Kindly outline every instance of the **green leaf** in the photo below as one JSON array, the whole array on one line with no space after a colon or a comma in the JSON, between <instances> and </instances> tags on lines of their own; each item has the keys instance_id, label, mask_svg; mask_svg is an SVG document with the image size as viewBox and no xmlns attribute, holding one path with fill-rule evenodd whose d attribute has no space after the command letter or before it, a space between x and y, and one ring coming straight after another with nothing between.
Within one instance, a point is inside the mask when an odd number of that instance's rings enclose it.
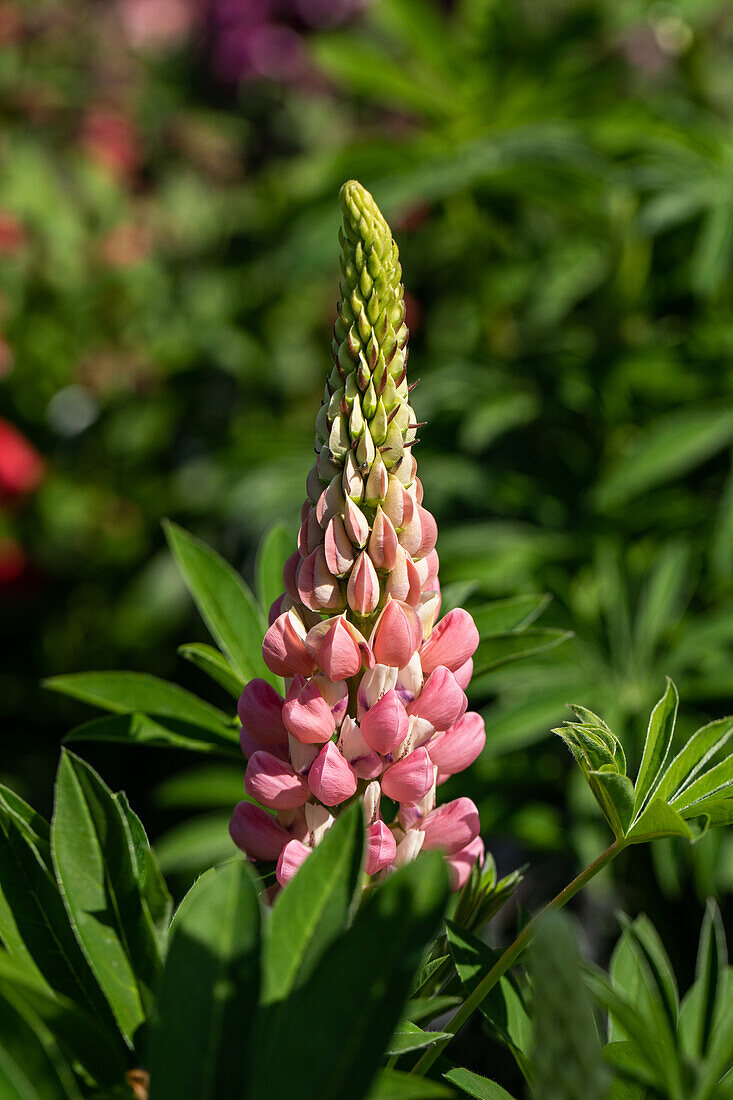
<instances>
[{"instance_id":1,"label":"green leaf","mask_svg":"<svg viewBox=\"0 0 733 1100\"><path fill-rule=\"evenodd\" d=\"M399 1017L411 983L425 949L437 931L448 896L448 877L444 857L430 851L377 886L360 908L351 927L332 943L308 979L275 1008L278 1012L279 1027L273 1033L263 1021L261 1042L257 1044L247 1100L270 1100L274 1096L296 1096L301 1100L358 1100L367 1095Z\"/></svg>"},{"instance_id":2,"label":"green leaf","mask_svg":"<svg viewBox=\"0 0 733 1100\"><path fill-rule=\"evenodd\" d=\"M628 834L628 839L637 843L663 837L680 836L690 841L694 839L692 831L677 811L659 798L653 798L648 804L640 816L634 823Z\"/></svg>"},{"instance_id":3,"label":"green leaf","mask_svg":"<svg viewBox=\"0 0 733 1100\"><path fill-rule=\"evenodd\" d=\"M642 759L634 790L634 810L637 815L659 783L673 738L679 700L676 685L667 677L667 686L664 694L652 711L649 722Z\"/></svg>"},{"instance_id":4,"label":"green leaf","mask_svg":"<svg viewBox=\"0 0 733 1100\"><path fill-rule=\"evenodd\" d=\"M93 769L66 749L62 755L57 778L55 805L51 828L53 862L71 923L89 963L108 1000L123 1033L130 1042L149 1011L161 969L161 961L152 919L139 887L134 845L128 822L119 803Z\"/></svg>"},{"instance_id":5,"label":"green leaf","mask_svg":"<svg viewBox=\"0 0 733 1100\"><path fill-rule=\"evenodd\" d=\"M242 767L225 764L200 764L175 773L166 778L153 789L152 800L156 807L162 809L196 809L223 808L230 809L238 801L244 797Z\"/></svg>"},{"instance_id":6,"label":"green leaf","mask_svg":"<svg viewBox=\"0 0 733 1100\"><path fill-rule=\"evenodd\" d=\"M133 844L135 873L140 896L149 913L157 935L158 947L161 957L165 955L173 903L165 881L141 821L131 808L125 794L121 792L114 796L126 817Z\"/></svg>"},{"instance_id":7,"label":"green leaf","mask_svg":"<svg viewBox=\"0 0 733 1100\"><path fill-rule=\"evenodd\" d=\"M259 603L266 614L274 600L281 596L284 590L283 571L287 559L294 550L293 540L284 524L275 524L265 535L258 549L255 569L257 580L257 591Z\"/></svg>"},{"instance_id":8,"label":"green leaf","mask_svg":"<svg viewBox=\"0 0 733 1100\"><path fill-rule=\"evenodd\" d=\"M364 840L363 812L360 805L355 804L338 818L286 888L278 896L273 906L263 961L263 1003L282 1001L293 988L303 983L335 938L345 929L360 898ZM270 1018L269 1027L275 1026Z\"/></svg>"},{"instance_id":9,"label":"green leaf","mask_svg":"<svg viewBox=\"0 0 733 1100\"><path fill-rule=\"evenodd\" d=\"M20 818L0 798L0 937L12 958L35 974L37 980L88 1009L96 1017L114 1029L114 1018L72 930L62 898L50 866L50 850L35 841L24 820Z\"/></svg>"},{"instance_id":10,"label":"green leaf","mask_svg":"<svg viewBox=\"0 0 733 1100\"><path fill-rule=\"evenodd\" d=\"M77 1061L97 1083L111 1085L119 1082L128 1066L124 1045L116 1032L105 1030L94 1016L78 1007L72 1000L58 993L52 993L45 984L39 981L30 967L20 964L4 952L0 952L0 996L7 998L12 990L16 999L20 998L53 1035L69 1059Z\"/></svg>"},{"instance_id":11,"label":"green leaf","mask_svg":"<svg viewBox=\"0 0 733 1100\"><path fill-rule=\"evenodd\" d=\"M422 989L435 972L441 968L445 962L450 960L450 955L444 955L423 963L418 970L416 974L410 989L411 996L415 994Z\"/></svg>"},{"instance_id":12,"label":"green leaf","mask_svg":"<svg viewBox=\"0 0 733 1100\"><path fill-rule=\"evenodd\" d=\"M680 1016L680 1029L688 1055L692 1059L704 1059L716 1025L724 978L724 972L727 965L727 952L724 926L718 906L714 899L709 898L701 931L697 960L695 983L684 1000Z\"/></svg>"},{"instance_id":13,"label":"green leaf","mask_svg":"<svg viewBox=\"0 0 733 1100\"><path fill-rule=\"evenodd\" d=\"M245 680L262 677L273 683L273 677L265 665L261 653L263 622L260 611L249 589L238 573L211 548L175 524L167 521L164 528L171 550L200 613L214 639L229 659L238 675Z\"/></svg>"},{"instance_id":14,"label":"green leaf","mask_svg":"<svg viewBox=\"0 0 733 1100\"><path fill-rule=\"evenodd\" d=\"M153 1032L151 1046L151 1100L220 1100L246 1096L244 1086L251 1054L249 1043L257 1004L260 976L260 907L254 877L245 860L237 860L202 876L189 893L175 920L159 1001L159 1018Z\"/></svg>"},{"instance_id":15,"label":"green leaf","mask_svg":"<svg viewBox=\"0 0 733 1100\"><path fill-rule=\"evenodd\" d=\"M518 631L530 625L545 609L553 598L548 594L533 594L492 601L476 609L471 612L479 632L480 637L484 638L513 631Z\"/></svg>"},{"instance_id":16,"label":"green leaf","mask_svg":"<svg viewBox=\"0 0 733 1100\"><path fill-rule=\"evenodd\" d=\"M63 740L63 744L89 742L103 742L145 745L151 747L169 748L223 756L241 761L241 753L236 732L232 726L224 733L214 733L202 727L178 720L169 719L157 720L139 712L93 719L73 729Z\"/></svg>"},{"instance_id":17,"label":"green leaf","mask_svg":"<svg viewBox=\"0 0 733 1100\"><path fill-rule=\"evenodd\" d=\"M144 673L117 671L105 671L69 674L44 680L45 687L118 714L141 712L156 718L172 719L193 724L227 739L232 739L232 720L217 708L205 702L179 686Z\"/></svg>"},{"instance_id":18,"label":"green leaf","mask_svg":"<svg viewBox=\"0 0 733 1100\"><path fill-rule=\"evenodd\" d=\"M694 468L733 441L733 411L724 400L713 406L693 406L676 410L659 419L640 434L630 452L620 459L599 483L594 494L597 506L602 510L617 508L641 493L682 474Z\"/></svg>"},{"instance_id":19,"label":"green leaf","mask_svg":"<svg viewBox=\"0 0 733 1100\"><path fill-rule=\"evenodd\" d=\"M624 837L633 818L634 808L634 788L628 777L620 774L609 765L607 769L589 771L588 781L603 813L617 838Z\"/></svg>"},{"instance_id":20,"label":"green leaf","mask_svg":"<svg viewBox=\"0 0 733 1100\"><path fill-rule=\"evenodd\" d=\"M512 1096L498 1084L465 1068L457 1067L445 1073L444 1078L461 1089L464 1094L477 1100L515 1100Z\"/></svg>"},{"instance_id":21,"label":"green leaf","mask_svg":"<svg viewBox=\"0 0 733 1100\"><path fill-rule=\"evenodd\" d=\"M368 1095L368 1100L448 1100L455 1095L451 1090L447 1089L438 1082L393 1070L383 1070L378 1076Z\"/></svg>"},{"instance_id":22,"label":"green leaf","mask_svg":"<svg viewBox=\"0 0 733 1100\"><path fill-rule=\"evenodd\" d=\"M449 995L437 995L432 997L412 998L408 1001L404 1015L406 1020L416 1024L422 1020L433 1020L444 1012L460 1003L461 997Z\"/></svg>"},{"instance_id":23,"label":"green leaf","mask_svg":"<svg viewBox=\"0 0 733 1100\"><path fill-rule=\"evenodd\" d=\"M512 633L485 638L481 641L474 657L476 673L477 677L509 663L536 655L553 649L573 636L571 632L549 628L533 628L516 634Z\"/></svg>"},{"instance_id":24,"label":"green leaf","mask_svg":"<svg viewBox=\"0 0 733 1100\"><path fill-rule=\"evenodd\" d=\"M46 1027L12 990L5 990L0 999L0 1094L4 1100L82 1100L72 1071Z\"/></svg>"},{"instance_id":25,"label":"green leaf","mask_svg":"<svg viewBox=\"0 0 733 1100\"><path fill-rule=\"evenodd\" d=\"M668 801L675 797L685 785L691 783L702 769L727 743L733 734L733 716L711 722L697 730L673 760L662 777L656 791L657 797Z\"/></svg>"},{"instance_id":26,"label":"green leaf","mask_svg":"<svg viewBox=\"0 0 733 1100\"><path fill-rule=\"evenodd\" d=\"M442 1039L452 1037L450 1033L442 1032L424 1031L412 1021L404 1020L399 1025L392 1036L385 1053L390 1056L403 1054L407 1052L425 1048Z\"/></svg>"},{"instance_id":27,"label":"green leaf","mask_svg":"<svg viewBox=\"0 0 733 1100\"><path fill-rule=\"evenodd\" d=\"M230 664L220 651L205 643L188 643L178 647L178 653L208 675L234 698L238 700L245 686L245 682L232 668Z\"/></svg>"},{"instance_id":28,"label":"green leaf","mask_svg":"<svg viewBox=\"0 0 733 1100\"><path fill-rule=\"evenodd\" d=\"M675 975L663 945L654 927L646 916L642 915L632 922L622 914L620 918L625 933L629 936L631 946L636 955L642 981L660 1000L668 1019L671 1032L676 1029L679 1006L679 997Z\"/></svg>"},{"instance_id":29,"label":"green leaf","mask_svg":"<svg viewBox=\"0 0 733 1100\"><path fill-rule=\"evenodd\" d=\"M16 820L20 819L27 827L27 834L33 843L47 851L50 840L50 827L45 818L26 802L14 791L0 783L0 804L4 804L14 815Z\"/></svg>"}]
</instances>

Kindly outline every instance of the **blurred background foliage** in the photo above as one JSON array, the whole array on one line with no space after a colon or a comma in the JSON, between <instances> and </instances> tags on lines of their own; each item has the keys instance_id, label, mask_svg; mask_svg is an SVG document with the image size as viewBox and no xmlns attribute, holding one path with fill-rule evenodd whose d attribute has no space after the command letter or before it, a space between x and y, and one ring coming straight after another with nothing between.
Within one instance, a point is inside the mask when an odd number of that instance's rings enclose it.
<instances>
[{"instance_id":1,"label":"blurred background foliage","mask_svg":"<svg viewBox=\"0 0 733 1100\"><path fill-rule=\"evenodd\" d=\"M599 711L638 759L642 722L672 674L684 702L680 736L733 706L733 10L719 0L1 0L0 15L0 585L6 646L0 673L0 710L6 735L1 774L37 803L47 799L60 736L89 712L38 688L41 676L90 668L133 667L171 676L205 692L202 676L174 655L177 643L203 637L163 539L159 518L169 515L214 545L251 580L258 540L277 519L296 529L334 317L339 185L354 175L373 191L399 238L407 293L416 409L427 424L418 452L428 505L439 517L442 579L452 602L525 593L552 594L541 625L574 630L571 642L483 677L473 697L487 716L488 748L460 788L478 801L485 830L503 870L531 858L552 881L604 842L564 748L546 735L572 700ZM212 766L191 773L166 754L98 750L144 807L154 834L172 825L160 848L169 869L189 873L221 850L221 824L241 790L241 771ZM673 920L682 933L700 924L694 896L733 889L733 847L712 836L684 857L666 842L654 849L660 928L671 919L664 899L693 899ZM636 854L624 867L629 905L653 868ZM195 835L175 832L182 812L196 811Z\"/></svg>"}]
</instances>

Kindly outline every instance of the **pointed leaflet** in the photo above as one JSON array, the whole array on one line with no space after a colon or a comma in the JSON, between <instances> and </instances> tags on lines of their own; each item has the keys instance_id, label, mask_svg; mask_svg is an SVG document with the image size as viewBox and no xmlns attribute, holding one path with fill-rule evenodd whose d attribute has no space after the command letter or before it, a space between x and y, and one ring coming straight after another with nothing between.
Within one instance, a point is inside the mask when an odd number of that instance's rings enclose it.
<instances>
[{"instance_id":1,"label":"pointed leaflet","mask_svg":"<svg viewBox=\"0 0 733 1100\"><path fill-rule=\"evenodd\" d=\"M527 595L492 601L471 612L481 639L511 631L519 631L530 625L546 608L552 597L547 593L537 595Z\"/></svg>"},{"instance_id":2,"label":"pointed leaflet","mask_svg":"<svg viewBox=\"0 0 733 1100\"><path fill-rule=\"evenodd\" d=\"M246 1096L244 1084L251 1055L249 1044L258 997L260 974L260 907L254 877L245 860L237 860L203 875L185 898L174 921L159 1001L159 1018L153 1032L151 1052L151 1100L221 1100Z\"/></svg>"},{"instance_id":3,"label":"pointed leaflet","mask_svg":"<svg viewBox=\"0 0 733 1100\"><path fill-rule=\"evenodd\" d=\"M225 656L217 649L205 643L188 643L178 647L178 653L208 675L228 692L237 701L245 685L245 680L237 674Z\"/></svg>"},{"instance_id":4,"label":"pointed leaflet","mask_svg":"<svg viewBox=\"0 0 733 1100\"><path fill-rule=\"evenodd\" d=\"M663 837L680 836L691 842L694 838L693 832L679 813L660 798L654 797L649 802L628 833L627 838L635 842L641 842Z\"/></svg>"},{"instance_id":5,"label":"pointed leaflet","mask_svg":"<svg viewBox=\"0 0 733 1100\"><path fill-rule=\"evenodd\" d=\"M411 1021L403 1020L393 1034L385 1052L389 1056L400 1055L412 1051L424 1048L441 1039L453 1037L450 1033L435 1031L425 1031Z\"/></svg>"},{"instance_id":6,"label":"pointed leaflet","mask_svg":"<svg viewBox=\"0 0 733 1100\"><path fill-rule=\"evenodd\" d=\"M651 714L641 763L635 787L634 805L637 815L660 779L673 737L679 699L676 687L668 677L664 695L655 706Z\"/></svg>"},{"instance_id":7,"label":"pointed leaflet","mask_svg":"<svg viewBox=\"0 0 733 1100\"><path fill-rule=\"evenodd\" d=\"M363 1100L377 1073L381 1058L396 1025L423 951L436 932L448 897L448 878L444 857L431 851L378 885L359 910L351 927L333 942L308 979L278 1006L280 1026L275 1035L263 1027L263 1041L257 1045L247 1096L248 1100L271 1100L272 1096L297 1097L302 1100Z\"/></svg>"},{"instance_id":8,"label":"pointed leaflet","mask_svg":"<svg viewBox=\"0 0 733 1100\"><path fill-rule=\"evenodd\" d=\"M457 1067L445 1073L444 1078L452 1084L457 1086L462 1093L477 1100L515 1100L512 1096L498 1084L463 1067Z\"/></svg>"},{"instance_id":9,"label":"pointed leaflet","mask_svg":"<svg viewBox=\"0 0 733 1100\"><path fill-rule=\"evenodd\" d=\"M236 731L233 726L228 727L225 733L214 733L202 727L175 719L154 719L146 714L129 713L93 719L73 729L63 740L63 744L86 742L106 742L171 748L229 757L241 762L241 752Z\"/></svg>"},{"instance_id":10,"label":"pointed leaflet","mask_svg":"<svg viewBox=\"0 0 733 1100\"><path fill-rule=\"evenodd\" d=\"M43 682L46 687L109 711L120 714L139 712L156 718L177 720L194 725L226 739L233 739L233 723L222 711L175 684L144 673L117 671L104 671L71 674L53 677Z\"/></svg>"},{"instance_id":11,"label":"pointed leaflet","mask_svg":"<svg viewBox=\"0 0 733 1100\"><path fill-rule=\"evenodd\" d=\"M133 852L135 859L135 872L141 897L146 905L156 932L161 956L165 955L172 908L172 900L163 876L151 848L141 821L131 808L124 792L119 792L115 796L126 817L133 843Z\"/></svg>"},{"instance_id":12,"label":"pointed leaflet","mask_svg":"<svg viewBox=\"0 0 733 1100\"><path fill-rule=\"evenodd\" d=\"M46 840L37 837L25 820L12 811L4 799L0 797L0 937L12 958L29 968L39 981L84 1007L113 1030L115 1025L107 1003L74 934L56 881L52 872L50 851ZM34 815L31 819L40 833L47 831L46 823L38 824Z\"/></svg>"},{"instance_id":13,"label":"pointed leaflet","mask_svg":"<svg viewBox=\"0 0 733 1100\"><path fill-rule=\"evenodd\" d=\"M438 1082L393 1070L385 1069L378 1076L368 1095L368 1100L452 1100L455 1096L454 1092L446 1088Z\"/></svg>"},{"instance_id":14,"label":"pointed leaflet","mask_svg":"<svg viewBox=\"0 0 733 1100\"><path fill-rule=\"evenodd\" d=\"M705 1056L714 1030L718 1022L717 1018L721 1004L727 961L727 951L724 928L719 908L714 899L710 899L707 904L701 932L697 960L695 983L684 999L680 1019L680 1030L688 1057L701 1060Z\"/></svg>"},{"instance_id":15,"label":"pointed leaflet","mask_svg":"<svg viewBox=\"0 0 733 1100\"><path fill-rule=\"evenodd\" d=\"M337 935L345 930L360 895L364 840L363 812L360 805L354 805L339 817L287 887L278 896L273 907L263 960L263 1003L283 1000L294 986L301 984Z\"/></svg>"},{"instance_id":16,"label":"pointed leaflet","mask_svg":"<svg viewBox=\"0 0 733 1100\"><path fill-rule=\"evenodd\" d=\"M668 801L675 797L685 786L690 784L705 766L726 745L733 734L733 716L711 722L697 730L673 760L662 777L656 792L657 796Z\"/></svg>"},{"instance_id":17,"label":"pointed leaflet","mask_svg":"<svg viewBox=\"0 0 733 1100\"><path fill-rule=\"evenodd\" d=\"M258 677L272 680L272 675L266 667L261 655L263 618L249 589L236 571L214 550L175 524L166 521L164 528L170 546L188 588L207 627L240 676L246 680Z\"/></svg>"},{"instance_id":18,"label":"pointed leaflet","mask_svg":"<svg viewBox=\"0 0 733 1100\"><path fill-rule=\"evenodd\" d=\"M256 562L257 594L260 604L266 615L274 600L283 593L283 571L285 563L293 548L293 540L284 524L275 524L265 535L258 549Z\"/></svg>"},{"instance_id":19,"label":"pointed leaflet","mask_svg":"<svg viewBox=\"0 0 733 1100\"><path fill-rule=\"evenodd\" d=\"M652 996L658 997L662 1004L672 1031L676 1030L679 1008L679 997L675 975L663 945L654 927L646 916L642 915L632 922L621 914L620 920L635 956L642 987L646 986Z\"/></svg>"},{"instance_id":20,"label":"pointed leaflet","mask_svg":"<svg viewBox=\"0 0 733 1100\"><path fill-rule=\"evenodd\" d=\"M49 991L48 987L36 978L31 968L17 962L4 952L0 952L0 996L11 997L27 1006L51 1033L69 1059L78 1062L94 1081L100 1084L112 1085L120 1082L128 1065L125 1048L116 1029L107 1031L95 1017L61 994Z\"/></svg>"},{"instance_id":21,"label":"pointed leaflet","mask_svg":"<svg viewBox=\"0 0 733 1100\"><path fill-rule=\"evenodd\" d=\"M482 675L508 663L522 659L553 649L573 636L571 632L549 628L532 628L525 631L486 637L481 641L474 657L476 676Z\"/></svg>"},{"instance_id":22,"label":"pointed leaflet","mask_svg":"<svg viewBox=\"0 0 733 1100\"><path fill-rule=\"evenodd\" d=\"M162 966L154 928L148 906L140 890L134 844L127 819L119 803L93 769L66 749L62 755L57 779L55 806L51 829L53 861L71 923L89 963L108 1000L123 1033L130 1041L148 1013Z\"/></svg>"}]
</instances>

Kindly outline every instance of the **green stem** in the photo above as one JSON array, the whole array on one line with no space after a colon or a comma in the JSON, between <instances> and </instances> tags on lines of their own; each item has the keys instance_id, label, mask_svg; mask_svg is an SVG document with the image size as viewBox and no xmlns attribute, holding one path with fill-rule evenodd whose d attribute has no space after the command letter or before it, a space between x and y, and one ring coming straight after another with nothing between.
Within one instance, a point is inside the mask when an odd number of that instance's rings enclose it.
<instances>
[{"instance_id":1,"label":"green stem","mask_svg":"<svg viewBox=\"0 0 733 1100\"><path fill-rule=\"evenodd\" d=\"M525 926L514 941L506 949L494 965L473 990L442 1030L450 1032L450 1037L439 1041L426 1050L410 1072L422 1077L458 1032L528 945L538 921L549 910L562 908L592 879L626 847L627 841L621 838L616 841L588 866L554 898Z\"/></svg>"}]
</instances>

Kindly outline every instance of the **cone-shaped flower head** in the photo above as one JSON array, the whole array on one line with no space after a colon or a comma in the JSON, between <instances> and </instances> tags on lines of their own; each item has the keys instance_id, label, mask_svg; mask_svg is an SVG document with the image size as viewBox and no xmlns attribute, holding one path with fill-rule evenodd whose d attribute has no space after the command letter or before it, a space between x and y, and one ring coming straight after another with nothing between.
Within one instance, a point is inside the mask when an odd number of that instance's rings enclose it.
<instances>
[{"instance_id":1,"label":"cone-shaped flower head","mask_svg":"<svg viewBox=\"0 0 733 1100\"><path fill-rule=\"evenodd\" d=\"M262 652L267 667L286 682L279 693L261 679L247 685L240 701L241 745L248 762L244 787L261 807L242 802L232 817L231 837L253 860L277 861L276 880L284 887L345 806L355 799L362 801L367 829L366 874L382 874L417 857L422 848L444 850L456 889L465 882L474 860L483 858L477 809L466 797L436 809L436 785L472 763L484 745L483 723L478 715L465 713L478 633L469 613L457 608L435 625L440 606L436 522L425 506L412 451L418 426L406 377L407 333L400 256L388 225L370 194L355 180L341 188L340 294L332 344L333 363L316 420L316 460L308 474L297 547L284 566L282 596L273 602Z\"/></svg>"}]
</instances>

